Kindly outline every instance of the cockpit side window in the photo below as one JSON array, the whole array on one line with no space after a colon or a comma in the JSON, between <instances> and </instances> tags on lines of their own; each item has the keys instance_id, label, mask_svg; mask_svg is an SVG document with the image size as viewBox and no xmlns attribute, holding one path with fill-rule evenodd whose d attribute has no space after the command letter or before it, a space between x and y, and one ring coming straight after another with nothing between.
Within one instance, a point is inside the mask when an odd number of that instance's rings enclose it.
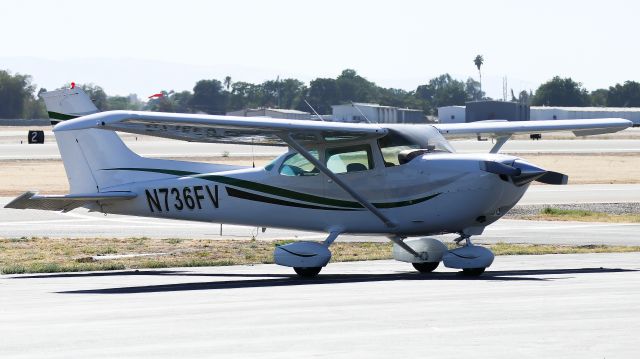
<instances>
[{"instance_id":1,"label":"cockpit side window","mask_svg":"<svg viewBox=\"0 0 640 359\"><path fill-rule=\"evenodd\" d=\"M314 176L319 174L319 170L310 162L308 160L298 153L295 153L290 155L285 159L280 167L279 172L281 175L288 176ZM317 149L308 151L316 158L319 158Z\"/></svg>"},{"instance_id":2,"label":"cockpit side window","mask_svg":"<svg viewBox=\"0 0 640 359\"><path fill-rule=\"evenodd\" d=\"M386 167L390 167L400 165L399 158L399 153L406 150L415 149L419 149L421 145L412 141L398 132L391 130L389 130L388 134L378 140L381 151L384 161Z\"/></svg>"},{"instance_id":3,"label":"cockpit side window","mask_svg":"<svg viewBox=\"0 0 640 359\"><path fill-rule=\"evenodd\" d=\"M361 145L333 148L326 149L327 168L337 174L364 171L370 170L374 168L374 164L371 147L369 144L363 144Z\"/></svg>"}]
</instances>

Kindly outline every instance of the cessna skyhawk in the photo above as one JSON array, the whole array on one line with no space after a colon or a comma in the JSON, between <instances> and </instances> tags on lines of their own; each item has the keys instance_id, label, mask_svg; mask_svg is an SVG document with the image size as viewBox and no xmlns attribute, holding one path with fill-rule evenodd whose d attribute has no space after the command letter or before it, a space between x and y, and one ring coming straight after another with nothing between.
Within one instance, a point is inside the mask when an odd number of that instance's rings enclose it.
<instances>
[{"instance_id":1,"label":"cessna skyhawk","mask_svg":"<svg viewBox=\"0 0 640 359\"><path fill-rule=\"evenodd\" d=\"M368 124L131 111L99 112L81 88L71 88L43 94L51 119L59 123L53 129L70 185L70 194L59 196L27 192L7 204L8 208L68 211L80 207L105 213L325 232L328 236L324 242L301 241L276 247L274 257L276 264L291 267L301 276L315 276L331 259L330 245L342 234L384 235L394 242L394 259L411 263L419 272L431 272L442 262L447 267L461 269L463 273L479 275L493 262L494 254L486 248L474 245L469 238L483 233L484 228L504 216L520 199L533 181L558 185L567 183L567 176L543 169L517 157L498 153L502 145L514 134L534 134L552 131L572 131L578 136L620 131L632 125L625 119L593 119L420 125ZM115 131L188 141L283 146L290 150L261 168L146 158L131 152ZM457 154L445 138L479 136L497 138L491 153ZM459 248L451 250L434 238L406 238L457 232Z\"/></svg>"}]
</instances>

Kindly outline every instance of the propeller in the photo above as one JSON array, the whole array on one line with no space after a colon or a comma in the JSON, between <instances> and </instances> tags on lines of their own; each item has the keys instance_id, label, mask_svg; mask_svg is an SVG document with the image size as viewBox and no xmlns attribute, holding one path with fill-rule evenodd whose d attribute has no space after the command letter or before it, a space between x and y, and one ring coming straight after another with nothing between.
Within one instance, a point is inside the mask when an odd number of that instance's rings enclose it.
<instances>
[{"instance_id":1,"label":"propeller","mask_svg":"<svg viewBox=\"0 0 640 359\"><path fill-rule=\"evenodd\" d=\"M537 179L537 181L542 183L556 185L566 185L568 182L568 176L559 172L547 171L544 175Z\"/></svg>"},{"instance_id":2,"label":"propeller","mask_svg":"<svg viewBox=\"0 0 640 359\"><path fill-rule=\"evenodd\" d=\"M568 176L558 172L548 171L521 160L516 160L510 164L492 161L483 161L481 164L481 169L487 172L510 177L515 185L520 186L531 182L535 180L542 183L556 185L565 185L568 181Z\"/></svg>"}]
</instances>

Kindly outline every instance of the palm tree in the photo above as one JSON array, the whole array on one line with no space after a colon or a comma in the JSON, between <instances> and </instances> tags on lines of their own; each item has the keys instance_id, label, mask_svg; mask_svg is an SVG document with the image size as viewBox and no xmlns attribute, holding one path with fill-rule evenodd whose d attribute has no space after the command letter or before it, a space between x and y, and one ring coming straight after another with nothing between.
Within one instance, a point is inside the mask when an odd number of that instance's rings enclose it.
<instances>
[{"instance_id":1,"label":"palm tree","mask_svg":"<svg viewBox=\"0 0 640 359\"><path fill-rule=\"evenodd\" d=\"M479 73L480 83L480 93L482 93L482 86L481 67L484 62L483 56L481 55L477 55L474 60L474 63L478 69Z\"/></svg>"},{"instance_id":2,"label":"palm tree","mask_svg":"<svg viewBox=\"0 0 640 359\"><path fill-rule=\"evenodd\" d=\"M230 76L226 76L224 80L224 86L226 87L227 91L228 91L231 85L231 78Z\"/></svg>"}]
</instances>

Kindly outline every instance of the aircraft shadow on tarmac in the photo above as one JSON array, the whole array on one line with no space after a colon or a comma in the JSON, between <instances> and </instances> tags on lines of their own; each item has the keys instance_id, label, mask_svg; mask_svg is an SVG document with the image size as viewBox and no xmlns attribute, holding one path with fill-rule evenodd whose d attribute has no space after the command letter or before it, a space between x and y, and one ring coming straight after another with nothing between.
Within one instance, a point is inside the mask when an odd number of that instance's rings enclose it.
<instances>
[{"instance_id":1,"label":"aircraft shadow on tarmac","mask_svg":"<svg viewBox=\"0 0 640 359\"><path fill-rule=\"evenodd\" d=\"M57 292L63 294L126 294L204 290L213 290L291 286L301 286L323 284L382 282L405 280L421 281L438 280L510 281L543 281L567 279L574 274L606 273L634 272L638 270L599 267L595 268L494 271L489 271L478 277L469 277L453 272L421 274L414 272L405 272L382 274L326 274L310 279L301 279L294 275L284 274L256 273L194 273L187 271L173 271L169 270L155 271L128 271L85 273L69 273L46 275L38 275L14 277L16 279L39 278L63 278L102 276L171 276L237 278L237 280L230 280L206 282L197 282L119 287L111 288L74 290ZM562 275L562 277L546 278L537 277L544 275Z\"/></svg>"}]
</instances>

